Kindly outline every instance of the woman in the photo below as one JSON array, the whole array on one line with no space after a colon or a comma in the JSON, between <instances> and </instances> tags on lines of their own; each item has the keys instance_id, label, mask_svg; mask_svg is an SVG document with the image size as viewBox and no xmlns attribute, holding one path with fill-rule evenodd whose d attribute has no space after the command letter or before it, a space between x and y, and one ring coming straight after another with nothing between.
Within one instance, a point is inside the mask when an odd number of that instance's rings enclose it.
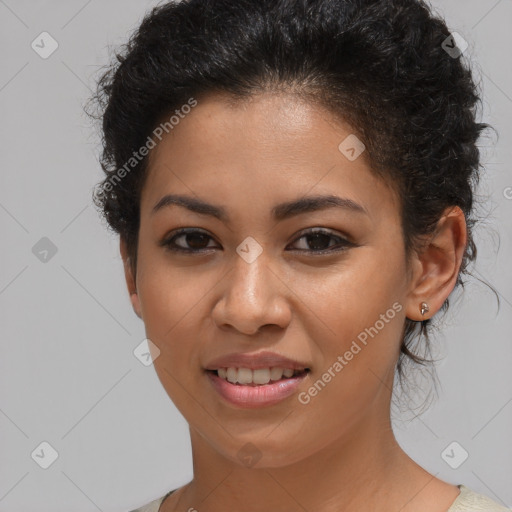
<instances>
[{"instance_id":1,"label":"woman","mask_svg":"<svg viewBox=\"0 0 512 512\"><path fill-rule=\"evenodd\" d=\"M473 188L480 166L476 141L486 125L475 121L476 87L445 24L420 0L196 0L160 5L146 17L117 61L100 79L98 95L104 132L102 166L106 174L94 197L110 226L119 234L126 279L134 311L143 320L155 369L167 393L190 425L195 478L185 486L137 510L142 511L372 511L433 512L506 509L489 498L438 479L416 464L399 446L391 429L390 406L395 374L401 377L407 360L421 362L432 317L448 306L448 298L476 254L472 234Z\"/></svg>"}]
</instances>

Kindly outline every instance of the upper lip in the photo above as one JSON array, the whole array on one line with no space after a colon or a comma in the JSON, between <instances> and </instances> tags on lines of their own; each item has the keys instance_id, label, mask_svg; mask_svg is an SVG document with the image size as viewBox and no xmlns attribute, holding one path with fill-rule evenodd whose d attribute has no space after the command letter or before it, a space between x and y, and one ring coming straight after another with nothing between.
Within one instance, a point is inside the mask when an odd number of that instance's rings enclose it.
<instances>
[{"instance_id":1,"label":"upper lip","mask_svg":"<svg viewBox=\"0 0 512 512\"><path fill-rule=\"evenodd\" d=\"M222 356L213 360L205 366L205 370L216 370L220 368L227 368L229 367L255 369L278 367L286 369L300 370L309 369L309 364L294 360L272 352L264 351L257 353L233 353Z\"/></svg>"}]
</instances>

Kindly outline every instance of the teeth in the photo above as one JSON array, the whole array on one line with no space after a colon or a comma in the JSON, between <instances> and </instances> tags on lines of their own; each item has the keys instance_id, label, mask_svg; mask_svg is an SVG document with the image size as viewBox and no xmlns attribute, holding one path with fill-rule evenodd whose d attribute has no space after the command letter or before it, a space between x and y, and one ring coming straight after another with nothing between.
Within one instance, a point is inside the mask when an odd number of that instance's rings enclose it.
<instances>
[{"instance_id":1,"label":"teeth","mask_svg":"<svg viewBox=\"0 0 512 512\"><path fill-rule=\"evenodd\" d=\"M237 381L241 384L251 384L253 379L252 370L245 368L239 368L238 370L238 374Z\"/></svg>"},{"instance_id":2,"label":"teeth","mask_svg":"<svg viewBox=\"0 0 512 512\"><path fill-rule=\"evenodd\" d=\"M256 384L261 384L259 385L267 384L271 379L271 374L270 369L258 369L252 371L253 377L252 381Z\"/></svg>"},{"instance_id":3,"label":"teeth","mask_svg":"<svg viewBox=\"0 0 512 512\"><path fill-rule=\"evenodd\" d=\"M270 369L270 379L273 380L278 380L282 378L284 371L284 369L277 367L275 367Z\"/></svg>"},{"instance_id":4,"label":"teeth","mask_svg":"<svg viewBox=\"0 0 512 512\"><path fill-rule=\"evenodd\" d=\"M238 368L231 367L227 368L219 368L217 371L219 377L223 378L234 384L248 385L251 384L262 385L267 384L271 381L276 381L282 379L283 377L290 378L296 373L300 373L300 371L294 371L293 369L276 367L253 370L246 368Z\"/></svg>"},{"instance_id":5,"label":"teeth","mask_svg":"<svg viewBox=\"0 0 512 512\"><path fill-rule=\"evenodd\" d=\"M236 368L229 367L231 368L227 368L227 380L233 383L237 383L238 371Z\"/></svg>"}]
</instances>

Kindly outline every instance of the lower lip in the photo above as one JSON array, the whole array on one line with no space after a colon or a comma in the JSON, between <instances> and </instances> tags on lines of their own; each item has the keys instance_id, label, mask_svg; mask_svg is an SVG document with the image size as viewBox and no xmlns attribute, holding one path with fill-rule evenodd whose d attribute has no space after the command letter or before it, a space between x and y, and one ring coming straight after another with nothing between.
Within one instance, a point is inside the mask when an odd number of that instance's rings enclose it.
<instances>
[{"instance_id":1,"label":"lower lip","mask_svg":"<svg viewBox=\"0 0 512 512\"><path fill-rule=\"evenodd\" d=\"M225 379L220 377L215 373L207 370L206 373L215 390L228 402L239 407L248 408L255 408L273 405L294 394L301 383L305 379L309 372L293 377L284 379L267 384L258 386L233 384Z\"/></svg>"}]
</instances>

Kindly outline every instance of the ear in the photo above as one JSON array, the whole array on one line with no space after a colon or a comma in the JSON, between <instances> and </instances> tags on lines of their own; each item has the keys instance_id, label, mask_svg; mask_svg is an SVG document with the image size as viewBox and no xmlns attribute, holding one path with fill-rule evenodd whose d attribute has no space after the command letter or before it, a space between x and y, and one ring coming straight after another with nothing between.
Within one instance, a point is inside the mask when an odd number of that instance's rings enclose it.
<instances>
[{"instance_id":1,"label":"ear","mask_svg":"<svg viewBox=\"0 0 512 512\"><path fill-rule=\"evenodd\" d=\"M455 206L446 209L439 221L435 231L422 250L414 255L412 262L412 274L406 304L406 318L417 321L424 320L434 315L441 307L455 286L458 274L467 243L467 228L464 214L459 207ZM429 311L421 315L420 306L423 301L429 305Z\"/></svg>"},{"instance_id":2,"label":"ear","mask_svg":"<svg viewBox=\"0 0 512 512\"><path fill-rule=\"evenodd\" d=\"M120 251L123 261L125 277L126 282L132 306L134 311L138 317L142 319L142 316L139 298L137 293L136 284L136 276L133 275L132 263L128 254L126 242L121 236L120 239Z\"/></svg>"}]
</instances>

